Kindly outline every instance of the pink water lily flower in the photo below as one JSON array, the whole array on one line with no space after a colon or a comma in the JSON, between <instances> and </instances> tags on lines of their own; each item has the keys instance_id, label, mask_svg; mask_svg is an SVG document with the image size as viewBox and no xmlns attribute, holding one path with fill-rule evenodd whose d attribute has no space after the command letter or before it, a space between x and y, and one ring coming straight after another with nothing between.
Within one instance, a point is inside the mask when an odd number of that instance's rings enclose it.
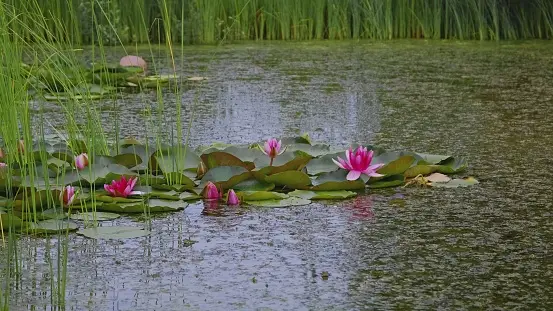
<instances>
[{"instance_id":1,"label":"pink water lily flower","mask_svg":"<svg viewBox=\"0 0 553 311\"><path fill-rule=\"evenodd\" d=\"M227 205L239 205L240 203L240 201L238 197L233 189L230 189L227 195Z\"/></svg>"},{"instance_id":2,"label":"pink water lily flower","mask_svg":"<svg viewBox=\"0 0 553 311\"><path fill-rule=\"evenodd\" d=\"M62 202L63 206L67 207L71 205L75 198L75 188L71 186L67 185L69 186L66 186L60 195L60 201Z\"/></svg>"},{"instance_id":3,"label":"pink water lily flower","mask_svg":"<svg viewBox=\"0 0 553 311\"><path fill-rule=\"evenodd\" d=\"M104 184L104 188L111 196L116 197L121 197L125 198L132 194L132 191L137 181L137 177L132 177L127 180L123 175L119 181L113 180L111 184Z\"/></svg>"},{"instance_id":4,"label":"pink water lily flower","mask_svg":"<svg viewBox=\"0 0 553 311\"><path fill-rule=\"evenodd\" d=\"M77 169L82 170L86 167L87 167L89 163L88 156L86 153L81 153L81 154L75 157L75 165Z\"/></svg>"},{"instance_id":5,"label":"pink water lily flower","mask_svg":"<svg viewBox=\"0 0 553 311\"><path fill-rule=\"evenodd\" d=\"M274 138L269 138L265 143L262 149L260 145L260 147L261 151L265 154L270 157L270 166L272 166L273 161L276 156L280 155L285 152L286 148L286 147L282 148L281 144L282 144L280 140L278 141Z\"/></svg>"},{"instance_id":6,"label":"pink water lily flower","mask_svg":"<svg viewBox=\"0 0 553 311\"><path fill-rule=\"evenodd\" d=\"M222 197L222 193L219 193L219 190L218 190L216 185L210 181L211 182L208 182L204 190L204 198L208 200L218 200Z\"/></svg>"},{"instance_id":7,"label":"pink water lily flower","mask_svg":"<svg viewBox=\"0 0 553 311\"><path fill-rule=\"evenodd\" d=\"M7 167L7 164L3 162L0 162L0 168L4 168Z\"/></svg>"},{"instance_id":8,"label":"pink water lily flower","mask_svg":"<svg viewBox=\"0 0 553 311\"><path fill-rule=\"evenodd\" d=\"M354 153L352 148L346 151L346 158L345 160L339 157L338 156L338 161L332 159L335 164L341 168L349 171L349 172L346 178L351 181L356 180L363 174L364 174L370 177L377 177L384 176L375 172L385 164L378 164L370 165L373 157L373 150L367 151L366 147L359 146Z\"/></svg>"}]
</instances>

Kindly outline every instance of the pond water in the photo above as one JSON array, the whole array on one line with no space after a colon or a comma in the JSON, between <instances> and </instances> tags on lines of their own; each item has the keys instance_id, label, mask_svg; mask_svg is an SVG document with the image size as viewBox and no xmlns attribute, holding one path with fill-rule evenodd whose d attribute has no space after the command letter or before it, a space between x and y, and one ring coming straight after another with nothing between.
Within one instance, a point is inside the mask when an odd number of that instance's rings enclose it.
<instances>
[{"instance_id":1,"label":"pond water","mask_svg":"<svg viewBox=\"0 0 553 311\"><path fill-rule=\"evenodd\" d=\"M475 187L454 189L399 188L375 191L352 200L281 209L228 209L219 217L202 214L202 203L192 204L183 212L154 216L150 237L119 241L97 241L71 235L68 247L66 310L419 310L442 309L551 310L553 220L553 157L553 45L548 42L503 43L395 41L371 42L244 44L215 47L187 47L176 52L180 75L209 77L199 90L192 88L182 96L182 125L186 131L193 116L189 141L194 146L213 142L246 143L274 136L289 136L307 132L315 139L338 147L358 142L374 144L392 150L405 150L467 157L471 168L468 173L482 182ZM56 265L57 241L25 236L21 241L22 276L19 288L12 293L12 310L50 310L51 264ZM157 124L174 124L177 112L175 95L163 95L164 118L147 121L143 109L160 107L154 93L127 96L118 101L114 112L112 103L98 103L109 133L113 118L120 119L120 136L154 137ZM47 117L54 126L60 125L59 107L47 104ZM141 225L145 221L138 217L125 217L114 224ZM157 67L169 72L169 61L161 57ZM120 51L109 53L116 60Z\"/></svg>"}]
</instances>

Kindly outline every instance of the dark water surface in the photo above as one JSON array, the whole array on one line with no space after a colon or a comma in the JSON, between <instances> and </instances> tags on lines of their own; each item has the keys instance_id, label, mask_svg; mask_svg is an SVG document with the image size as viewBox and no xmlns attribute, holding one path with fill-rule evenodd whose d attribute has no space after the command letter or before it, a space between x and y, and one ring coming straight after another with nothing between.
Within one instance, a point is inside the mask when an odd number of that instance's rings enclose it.
<instances>
[{"instance_id":1,"label":"dark water surface","mask_svg":"<svg viewBox=\"0 0 553 311\"><path fill-rule=\"evenodd\" d=\"M66 310L342 310L553 310L553 193L553 46L550 42L508 43L438 43L399 41L387 43L289 43L185 48L185 61L177 60L183 76L204 76L209 78L198 94L196 89L187 90L182 101L184 129L194 110L190 141L193 146L215 142L241 143L308 132L315 139L341 147L353 143L371 143L393 150L408 150L466 157L471 167L469 173L481 181L481 185L463 189L387 189L348 201L281 209L255 209L227 210L223 217L205 216L201 202L190 206L183 212L156 216L152 221L152 236L122 241L98 241L70 235ZM23 275L20 289L13 294L12 310L50 310L50 263L56 265L57 242L36 238L26 238L22 242ZM159 107L154 93L145 95L129 95L117 103L122 136L154 137L157 123L173 124L177 114L175 94L163 95L165 118L146 122L143 109ZM111 103L99 103L107 125L115 118ZM112 223L142 226L143 219L126 217ZM56 126L56 107L51 105L51 123ZM162 58L158 68L168 68L168 61ZM401 194L404 201L390 199Z\"/></svg>"}]
</instances>

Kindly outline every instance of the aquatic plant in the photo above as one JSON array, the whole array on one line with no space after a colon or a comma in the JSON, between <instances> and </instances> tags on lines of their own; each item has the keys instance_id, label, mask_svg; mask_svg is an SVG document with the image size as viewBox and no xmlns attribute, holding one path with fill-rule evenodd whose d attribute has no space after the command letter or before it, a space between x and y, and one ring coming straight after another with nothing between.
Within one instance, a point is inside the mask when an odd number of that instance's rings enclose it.
<instances>
[{"instance_id":1,"label":"aquatic plant","mask_svg":"<svg viewBox=\"0 0 553 311\"><path fill-rule=\"evenodd\" d=\"M240 203L240 201L238 197L233 189L228 190L227 199L226 201L227 205L239 205Z\"/></svg>"},{"instance_id":2,"label":"aquatic plant","mask_svg":"<svg viewBox=\"0 0 553 311\"><path fill-rule=\"evenodd\" d=\"M351 148L345 152L346 156L345 160L339 157L337 161L333 159L333 162L341 168L349 171L346 179L351 181L356 180L363 174L367 175L367 177L381 177L385 175L376 173L376 170L380 168L385 165L383 163L375 164L371 164L373 157L374 151L372 150L368 151L366 147L359 146L354 153Z\"/></svg>"},{"instance_id":3,"label":"aquatic plant","mask_svg":"<svg viewBox=\"0 0 553 311\"><path fill-rule=\"evenodd\" d=\"M73 202L75 198L75 188L72 186L66 186L60 194L60 200L64 207L69 207Z\"/></svg>"},{"instance_id":4,"label":"aquatic plant","mask_svg":"<svg viewBox=\"0 0 553 311\"><path fill-rule=\"evenodd\" d=\"M89 164L88 156L86 153L82 153L75 157L75 166L77 169L82 170L88 166Z\"/></svg>"},{"instance_id":5,"label":"aquatic plant","mask_svg":"<svg viewBox=\"0 0 553 311\"><path fill-rule=\"evenodd\" d=\"M132 192L137 181L137 177L133 177L126 179L124 175L118 180L113 180L111 184L104 184L104 188L111 196L116 197L120 197L125 198L129 196Z\"/></svg>"},{"instance_id":6,"label":"aquatic plant","mask_svg":"<svg viewBox=\"0 0 553 311\"><path fill-rule=\"evenodd\" d=\"M221 198L222 194L218 191L217 187L213 182L209 181L206 186L204 190L204 198L207 200L218 200Z\"/></svg>"},{"instance_id":7,"label":"aquatic plant","mask_svg":"<svg viewBox=\"0 0 553 311\"><path fill-rule=\"evenodd\" d=\"M269 164L271 167L273 162L275 157L281 154L286 151L286 147L282 148L281 149L281 144L282 142L277 140L274 138L269 138L264 144L263 148L260 147L261 151L271 159Z\"/></svg>"}]
</instances>

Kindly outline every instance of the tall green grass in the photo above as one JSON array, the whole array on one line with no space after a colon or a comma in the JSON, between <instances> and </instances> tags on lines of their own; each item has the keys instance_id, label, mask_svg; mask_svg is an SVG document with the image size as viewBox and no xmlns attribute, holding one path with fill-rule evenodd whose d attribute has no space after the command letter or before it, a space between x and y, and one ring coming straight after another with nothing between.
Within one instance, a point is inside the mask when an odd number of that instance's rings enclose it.
<instances>
[{"instance_id":1,"label":"tall green grass","mask_svg":"<svg viewBox=\"0 0 553 311\"><path fill-rule=\"evenodd\" d=\"M27 41L36 39L36 35L46 35L52 40L67 40L79 44L91 44L101 38L104 44L142 43L166 41L209 44L216 43L224 36L229 40L385 39L404 38L484 40L549 39L553 37L553 1L545 0L514 1L510 0L314 0L308 1L286 0L140 0L133 1L119 0L35 0L29 1L5 0L4 3L11 5L15 14L19 14L22 23L14 30ZM51 33L35 33L24 26L34 24L34 19L27 14L20 13L39 10Z\"/></svg>"}]
</instances>

